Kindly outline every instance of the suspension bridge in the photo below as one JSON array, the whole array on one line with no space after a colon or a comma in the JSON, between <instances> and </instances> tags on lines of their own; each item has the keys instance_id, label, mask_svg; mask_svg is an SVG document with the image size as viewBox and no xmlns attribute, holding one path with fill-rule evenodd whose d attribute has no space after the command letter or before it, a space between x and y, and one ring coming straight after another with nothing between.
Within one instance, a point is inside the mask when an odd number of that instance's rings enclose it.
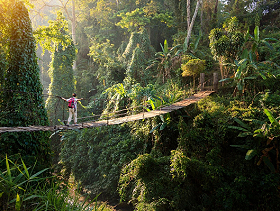
<instances>
[{"instance_id":1,"label":"suspension bridge","mask_svg":"<svg viewBox=\"0 0 280 211\"><path fill-rule=\"evenodd\" d=\"M23 132L46 131L54 131L61 130L78 129L98 127L104 126L121 124L127 122L141 120L158 116L163 115L182 108L197 102L213 93L215 91L201 91L185 99L167 106L155 110L144 112L144 111L137 114L129 115L117 118L111 117L108 116L106 119L85 122L75 125L65 126L67 125L44 126L37 126L19 127L21 126L15 127L0 127L0 133L9 132Z\"/></svg>"}]
</instances>

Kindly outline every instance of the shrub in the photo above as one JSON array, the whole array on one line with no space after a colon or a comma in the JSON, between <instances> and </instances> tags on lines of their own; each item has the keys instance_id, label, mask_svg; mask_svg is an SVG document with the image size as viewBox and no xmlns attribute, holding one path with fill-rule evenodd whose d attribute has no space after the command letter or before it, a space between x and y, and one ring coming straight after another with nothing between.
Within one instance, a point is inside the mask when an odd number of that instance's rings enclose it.
<instances>
[{"instance_id":1,"label":"shrub","mask_svg":"<svg viewBox=\"0 0 280 211\"><path fill-rule=\"evenodd\" d=\"M62 140L61 159L64 170L64 175L68 176L72 173L76 181L80 183L86 190L92 194L97 194L102 192L102 194L113 197L117 197L116 189L117 189L120 172L123 165L134 159L136 155L145 151L145 137L149 131L144 123L142 123L137 130L139 131L134 135L130 133L131 129L126 123L119 126L111 126L98 128L86 129L79 131L68 132L63 135ZM142 132L141 125L142 125L146 132Z\"/></svg>"}]
</instances>

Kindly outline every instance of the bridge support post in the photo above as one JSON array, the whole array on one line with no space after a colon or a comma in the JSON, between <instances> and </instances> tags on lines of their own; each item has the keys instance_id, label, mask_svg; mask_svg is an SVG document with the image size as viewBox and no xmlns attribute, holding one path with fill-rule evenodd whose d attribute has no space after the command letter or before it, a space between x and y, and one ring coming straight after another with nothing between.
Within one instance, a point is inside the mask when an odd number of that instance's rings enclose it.
<instances>
[{"instance_id":1,"label":"bridge support post","mask_svg":"<svg viewBox=\"0 0 280 211\"><path fill-rule=\"evenodd\" d=\"M143 105L142 109L143 117L143 121L144 119L144 112L145 102L146 102L144 97L143 102L142 106Z\"/></svg>"},{"instance_id":2,"label":"bridge support post","mask_svg":"<svg viewBox=\"0 0 280 211\"><path fill-rule=\"evenodd\" d=\"M213 74L213 89L216 93L218 90L218 74L219 73L215 72Z\"/></svg>"},{"instance_id":3,"label":"bridge support post","mask_svg":"<svg viewBox=\"0 0 280 211\"><path fill-rule=\"evenodd\" d=\"M205 79L205 73L200 73L200 90L203 91L204 91Z\"/></svg>"}]
</instances>

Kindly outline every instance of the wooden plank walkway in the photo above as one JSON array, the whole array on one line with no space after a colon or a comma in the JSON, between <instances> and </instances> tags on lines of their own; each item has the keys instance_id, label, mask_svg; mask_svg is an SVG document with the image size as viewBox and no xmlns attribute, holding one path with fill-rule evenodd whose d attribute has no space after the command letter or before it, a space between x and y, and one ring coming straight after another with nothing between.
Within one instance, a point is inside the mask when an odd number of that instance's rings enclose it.
<instances>
[{"instance_id":1,"label":"wooden plank walkway","mask_svg":"<svg viewBox=\"0 0 280 211\"><path fill-rule=\"evenodd\" d=\"M54 126L40 126L18 127L0 127L0 133L9 132L22 132L45 131L55 131L59 130L78 129L97 127L101 127L101 126L121 124L127 122L145 119L150 118L168 113L180 109L189 105L193 103L195 103L213 93L215 91L201 91L186 99L168 106L162 108L158 110L154 110L149 112L142 112L138 114L123 117L112 119L107 120L103 120L92 122L81 123L76 126L72 125L68 126L60 125Z\"/></svg>"}]
</instances>

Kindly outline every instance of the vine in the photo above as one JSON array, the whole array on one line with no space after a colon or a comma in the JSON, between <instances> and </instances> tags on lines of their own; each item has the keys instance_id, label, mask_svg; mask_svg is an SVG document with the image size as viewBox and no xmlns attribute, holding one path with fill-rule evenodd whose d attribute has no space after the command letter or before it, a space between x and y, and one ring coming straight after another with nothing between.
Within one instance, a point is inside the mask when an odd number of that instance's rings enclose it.
<instances>
[{"instance_id":1,"label":"vine","mask_svg":"<svg viewBox=\"0 0 280 211\"><path fill-rule=\"evenodd\" d=\"M72 66L75 58L75 47L73 42L70 36L67 31L67 23L64 18L61 12L57 12L57 17L55 21L49 21L49 26L44 26L38 29L35 33L39 43L44 49L49 50L52 54L52 60L50 64L49 74L51 81L49 88L49 93L50 97L46 100L46 106L48 113L49 118L52 125L58 124L58 119L63 119L66 107L61 107L64 102L60 102L58 98L54 98L50 96L65 96L63 97L71 96L74 90L74 75Z\"/></svg>"},{"instance_id":2,"label":"vine","mask_svg":"<svg viewBox=\"0 0 280 211\"><path fill-rule=\"evenodd\" d=\"M39 67L37 63L36 52L36 44L33 35L31 23L28 12L23 2L16 1L12 5L11 14L8 18L6 28L6 36L9 37L9 42L7 43L6 60L7 65L3 72L4 72L4 81L2 86L4 91L1 94L0 109L1 107L1 118L0 125L10 127L14 126L47 125L49 124L46 111L44 105L44 101L42 97L42 91L43 91L39 75ZM0 137L1 142L0 155L21 153L23 157L33 156L44 164L46 164L49 158L48 132L37 132L33 133L25 132L13 134L2 134Z\"/></svg>"}]
</instances>

